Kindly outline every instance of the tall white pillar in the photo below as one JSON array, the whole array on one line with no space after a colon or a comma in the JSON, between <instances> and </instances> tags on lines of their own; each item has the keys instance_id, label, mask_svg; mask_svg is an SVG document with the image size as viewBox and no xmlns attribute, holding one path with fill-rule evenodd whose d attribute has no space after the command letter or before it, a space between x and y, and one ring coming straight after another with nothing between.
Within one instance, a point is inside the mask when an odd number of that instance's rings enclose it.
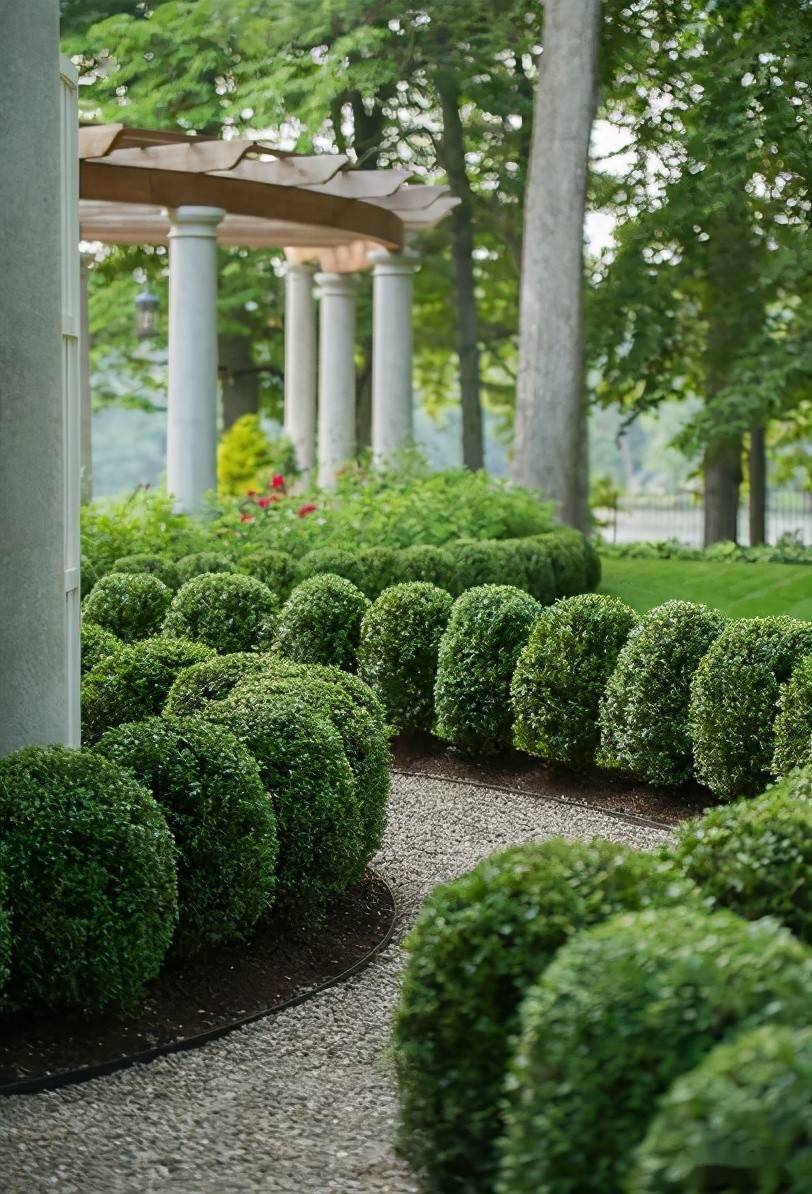
<instances>
[{"instance_id":1,"label":"tall white pillar","mask_svg":"<svg viewBox=\"0 0 812 1194\"><path fill-rule=\"evenodd\" d=\"M297 466L305 477L313 471L316 461L317 353L317 313L313 282L315 267L304 263L288 262L286 266L285 287L284 392L284 430L294 448Z\"/></svg>"},{"instance_id":2,"label":"tall white pillar","mask_svg":"<svg viewBox=\"0 0 812 1194\"><path fill-rule=\"evenodd\" d=\"M220 208L185 205L169 211L169 311L167 433L167 485L179 511L192 512L200 509L205 492L216 489L217 409L217 227L226 213Z\"/></svg>"},{"instance_id":3,"label":"tall white pillar","mask_svg":"<svg viewBox=\"0 0 812 1194\"><path fill-rule=\"evenodd\" d=\"M88 289L89 255L80 253L80 322L79 345L80 387L80 410L81 414L80 447L81 504L86 504L92 500L93 491L92 444L92 413L89 354L89 312Z\"/></svg>"},{"instance_id":4,"label":"tall white pillar","mask_svg":"<svg viewBox=\"0 0 812 1194\"><path fill-rule=\"evenodd\" d=\"M413 276L417 265L417 256L409 250L396 254L381 250L371 254L373 264L373 351L372 374L372 444L375 461L379 464L391 459L413 441L412 356L413 352L412 313Z\"/></svg>"},{"instance_id":5,"label":"tall white pillar","mask_svg":"<svg viewBox=\"0 0 812 1194\"><path fill-rule=\"evenodd\" d=\"M318 445L318 482L323 489L335 488L337 471L354 457L356 448L355 412L355 376L354 347L357 281L353 275L333 273L316 274L317 294L320 304Z\"/></svg>"}]
</instances>

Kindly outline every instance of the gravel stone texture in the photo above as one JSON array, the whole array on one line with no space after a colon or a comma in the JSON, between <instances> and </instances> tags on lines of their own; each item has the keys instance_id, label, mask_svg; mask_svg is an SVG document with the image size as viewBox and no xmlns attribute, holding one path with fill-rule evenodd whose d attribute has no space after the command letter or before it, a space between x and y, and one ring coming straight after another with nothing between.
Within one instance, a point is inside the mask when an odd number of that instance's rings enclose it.
<instances>
[{"instance_id":1,"label":"gravel stone texture","mask_svg":"<svg viewBox=\"0 0 812 1194\"><path fill-rule=\"evenodd\" d=\"M392 1148L397 1103L388 1058L389 1024L397 997L402 951L397 941L362 974L295 1008L245 1028L199 1050L162 1059L62 1091L0 1100L0 1187L5 1194L58 1190L80 1194L140 1194L145 1191L280 1192L284 1194L410 1194L420 1187ZM470 868L480 857L509 845L561 834L576 840L599 835L643 849L657 846L667 833L590 810L563 806L547 800L420 777L394 776L386 841L375 864L393 888L402 913L398 941L431 887Z\"/></svg>"}]
</instances>

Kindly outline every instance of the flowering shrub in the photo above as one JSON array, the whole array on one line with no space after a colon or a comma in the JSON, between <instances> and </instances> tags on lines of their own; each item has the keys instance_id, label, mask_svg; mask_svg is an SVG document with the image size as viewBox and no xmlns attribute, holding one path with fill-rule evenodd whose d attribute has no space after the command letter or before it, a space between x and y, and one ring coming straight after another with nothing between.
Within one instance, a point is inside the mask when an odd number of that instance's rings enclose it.
<instances>
[{"instance_id":1,"label":"flowering shrub","mask_svg":"<svg viewBox=\"0 0 812 1194\"><path fill-rule=\"evenodd\" d=\"M281 656L296 662L333 664L348 671L355 671L361 623L370 603L360 590L347 579L329 573L311 577L296 587L281 610L277 631L277 644Z\"/></svg>"},{"instance_id":2,"label":"flowering shrub","mask_svg":"<svg viewBox=\"0 0 812 1194\"><path fill-rule=\"evenodd\" d=\"M268 587L254 578L241 574L219 573L196 576L184 584L175 596L163 624L163 633L202 642L223 654L242 651L265 651L273 644L279 601Z\"/></svg>"},{"instance_id":3,"label":"flowering shrub","mask_svg":"<svg viewBox=\"0 0 812 1194\"><path fill-rule=\"evenodd\" d=\"M273 440L263 431L259 415L249 413L238 418L221 436L217 453L217 486L219 494L240 497L250 490L263 491L274 475L287 474L292 476L295 472L295 455L293 447L289 440L283 436Z\"/></svg>"},{"instance_id":4,"label":"flowering shrub","mask_svg":"<svg viewBox=\"0 0 812 1194\"><path fill-rule=\"evenodd\" d=\"M148 637L159 630L172 598L171 590L156 577L147 573L137 574L116 573L101 578L82 602L82 616L85 621L95 623L125 642L130 642Z\"/></svg>"}]
</instances>

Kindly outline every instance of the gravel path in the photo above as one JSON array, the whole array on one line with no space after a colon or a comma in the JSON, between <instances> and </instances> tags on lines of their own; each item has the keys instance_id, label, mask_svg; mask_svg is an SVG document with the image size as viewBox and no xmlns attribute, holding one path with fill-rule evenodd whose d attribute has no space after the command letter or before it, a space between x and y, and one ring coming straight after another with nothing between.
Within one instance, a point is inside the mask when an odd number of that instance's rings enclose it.
<instances>
[{"instance_id":1,"label":"gravel path","mask_svg":"<svg viewBox=\"0 0 812 1194\"><path fill-rule=\"evenodd\" d=\"M396 943L361 975L298 1007L235 1033L198 1051L166 1058L60 1092L15 1097L0 1102L0 1186L5 1194L52 1190L99 1194L168 1190L194 1194L198 1191L371 1194L407 1194L418 1189L415 1180L391 1148L397 1106L387 1062L388 1025L397 996L401 951ZM562 834L577 839L598 834L645 849L661 841L664 833L597 813L533 798L418 777L395 776L386 841L376 864L393 887L407 926L425 895L435 884L464 871L485 854L514 843Z\"/></svg>"}]
</instances>

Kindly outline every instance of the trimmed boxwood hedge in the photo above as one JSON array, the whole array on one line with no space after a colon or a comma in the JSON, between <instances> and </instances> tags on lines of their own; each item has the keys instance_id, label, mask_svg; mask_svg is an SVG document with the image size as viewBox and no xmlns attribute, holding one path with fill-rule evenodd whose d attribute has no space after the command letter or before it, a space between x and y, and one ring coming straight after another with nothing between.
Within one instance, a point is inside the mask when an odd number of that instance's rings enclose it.
<instances>
[{"instance_id":1,"label":"trimmed boxwood hedge","mask_svg":"<svg viewBox=\"0 0 812 1194\"><path fill-rule=\"evenodd\" d=\"M80 640L81 670L82 676L88 672L105 657L114 653L124 647L122 641L113 634L94 622L87 622L83 620L81 624Z\"/></svg>"},{"instance_id":2,"label":"trimmed boxwood hedge","mask_svg":"<svg viewBox=\"0 0 812 1194\"><path fill-rule=\"evenodd\" d=\"M446 548L420 544L401 549L398 553L398 582L402 583L422 581L452 591L454 582L454 557Z\"/></svg>"},{"instance_id":3,"label":"trimmed boxwood hedge","mask_svg":"<svg viewBox=\"0 0 812 1194\"><path fill-rule=\"evenodd\" d=\"M439 644L451 613L453 600L448 592L428 583L415 582L395 585L385 590L367 611L361 624L358 664L359 675L379 696L385 708L389 723L398 731L431 731L434 715L434 692Z\"/></svg>"},{"instance_id":4,"label":"trimmed boxwood hedge","mask_svg":"<svg viewBox=\"0 0 812 1194\"><path fill-rule=\"evenodd\" d=\"M694 768L688 726L688 711L691 679L701 660L724 627L724 617L716 611L685 601L670 601L649 611L631 631L621 650L605 691L600 710L601 745L600 762L623 769L653 784L676 785L689 779Z\"/></svg>"},{"instance_id":5,"label":"trimmed boxwood hedge","mask_svg":"<svg viewBox=\"0 0 812 1194\"><path fill-rule=\"evenodd\" d=\"M4 997L10 973L11 945L11 923L7 908L6 891L6 879L4 874L0 871L0 1012L4 1004Z\"/></svg>"},{"instance_id":6,"label":"trimmed boxwood hedge","mask_svg":"<svg viewBox=\"0 0 812 1194\"><path fill-rule=\"evenodd\" d=\"M91 751L52 746L25 748L0 759L0 871L6 878L5 896L12 927L9 1003L14 1007L67 1009L87 1013L134 1006L146 983L158 973L177 923L177 891L174 843L163 813L151 794L128 772Z\"/></svg>"},{"instance_id":7,"label":"trimmed boxwood hedge","mask_svg":"<svg viewBox=\"0 0 812 1194\"><path fill-rule=\"evenodd\" d=\"M266 651L273 645L279 601L267 586L252 577L240 573L200 574L186 582L175 595L163 623L163 633L202 642L222 654L244 651Z\"/></svg>"},{"instance_id":8,"label":"trimmed boxwood hedge","mask_svg":"<svg viewBox=\"0 0 812 1194\"><path fill-rule=\"evenodd\" d=\"M310 577L295 588L280 612L277 629L277 645L280 655L295 662L331 664L348 671L355 671L361 623L370 603L359 588L350 581L340 576L327 573Z\"/></svg>"},{"instance_id":9,"label":"trimmed boxwood hedge","mask_svg":"<svg viewBox=\"0 0 812 1194\"><path fill-rule=\"evenodd\" d=\"M453 559L453 573L452 582L454 595L459 595L472 588L487 585L499 585L508 583L509 579L505 574L508 561L506 554L498 550L498 540L461 539L447 543L446 549ZM516 579L515 587L522 587L525 578L521 571ZM515 578L517 570L514 566L513 571ZM515 564L515 559L509 561Z\"/></svg>"},{"instance_id":10,"label":"trimmed boxwood hedge","mask_svg":"<svg viewBox=\"0 0 812 1194\"><path fill-rule=\"evenodd\" d=\"M400 552L396 549L380 546L360 549L355 556L360 572L360 587L367 597L373 601L387 588L400 582Z\"/></svg>"},{"instance_id":11,"label":"trimmed boxwood hedge","mask_svg":"<svg viewBox=\"0 0 812 1194\"><path fill-rule=\"evenodd\" d=\"M181 558L177 564L179 582L181 586L198 575L217 573L228 573L236 571L236 564L227 554L210 551L204 551L190 554Z\"/></svg>"},{"instance_id":12,"label":"trimmed boxwood hedge","mask_svg":"<svg viewBox=\"0 0 812 1194\"><path fill-rule=\"evenodd\" d=\"M176 590L180 584L180 577L176 564L165 556L151 553L136 553L130 555L122 556L115 560L108 573L148 573L156 576L171 590Z\"/></svg>"},{"instance_id":13,"label":"trimmed boxwood hedge","mask_svg":"<svg viewBox=\"0 0 812 1194\"><path fill-rule=\"evenodd\" d=\"M703 816L678 826L676 842L671 849L674 858L714 901L751 920L770 915L781 922L812 946L812 767L805 773L798 773L757 798L746 798L733 804L709 810Z\"/></svg>"},{"instance_id":14,"label":"trimmed boxwood hedge","mask_svg":"<svg viewBox=\"0 0 812 1194\"><path fill-rule=\"evenodd\" d=\"M781 686L801 658L812 653L812 625L786 616L738 620L728 625L700 663L692 681L689 720L697 776L718 796L726 799L761 792L769 780L775 744L773 729Z\"/></svg>"},{"instance_id":15,"label":"trimmed boxwood hedge","mask_svg":"<svg viewBox=\"0 0 812 1194\"><path fill-rule=\"evenodd\" d=\"M300 571L303 580L326 574L342 577L363 591L364 573L357 559L357 553L343 548L324 547L312 550L301 557L299 561Z\"/></svg>"},{"instance_id":16,"label":"trimmed boxwood hedge","mask_svg":"<svg viewBox=\"0 0 812 1194\"><path fill-rule=\"evenodd\" d=\"M583 844L557 839L517 847L485 859L471 872L433 891L407 941L408 958L395 1027L395 1052L401 1099L401 1148L434 1190L491 1191L502 1119L500 1093L523 995L566 940L580 928L600 922L617 911L669 905L699 897L694 887L671 862L599 839Z\"/></svg>"},{"instance_id":17,"label":"trimmed boxwood hedge","mask_svg":"<svg viewBox=\"0 0 812 1194\"><path fill-rule=\"evenodd\" d=\"M602 1194L623 1189L637 1148L662 1097L676 1078L692 1069L718 1043L735 1032L768 1023L800 1026L808 1022L812 952L772 920L746 922L730 913L671 908L621 915L578 935L564 945L523 1002L520 1034L509 1072L506 1129L503 1139L499 1194Z\"/></svg>"},{"instance_id":18,"label":"trimmed boxwood hedge","mask_svg":"<svg viewBox=\"0 0 812 1194\"><path fill-rule=\"evenodd\" d=\"M678 1079L662 1100L636 1157L626 1194L701 1194L705 1191L745 1191L751 1194L807 1194L812 1187L812 1028L793 1030L770 1025L752 1030L714 1048L696 1068Z\"/></svg>"},{"instance_id":19,"label":"trimmed boxwood hedge","mask_svg":"<svg viewBox=\"0 0 812 1194\"><path fill-rule=\"evenodd\" d=\"M516 745L528 753L566 764L587 765L593 762L599 739L599 708L608 680L616 665L620 651L638 620L636 613L618 598L590 593L564 599L541 611L516 665L511 692L515 716L514 739Z\"/></svg>"},{"instance_id":20,"label":"trimmed boxwood hedge","mask_svg":"<svg viewBox=\"0 0 812 1194\"><path fill-rule=\"evenodd\" d=\"M82 602L82 619L87 622L93 622L126 642L133 642L158 633L172 598L171 590L156 577L148 573L114 573L101 578Z\"/></svg>"},{"instance_id":21,"label":"trimmed boxwood hedge","mask_svg":"<svg viewBox=\"0 0 812 1194\"><path fill-rule=\"evenodd\" d=\"M96 747L99 753L134 773L160 803L177 846L179 921L175 942L176 949L187 955L218 944L246 938L273 900L278 845L275 814L253 755L227 730L198 718L152 718L118 727L106 733Z\"/></svg>"},{"instance_id":22,"label":"trimmed boxwood hedge","mask_svg":"<svg viewBox=\"0 0 812 1194\"><path fill-rule=\"evenodd\" d=\"M286 551L270 549L261 549L245 555L239 560L239 570L266 584L276 595L281 603L285 601L294 587L303 579L298 561Z\"/></svg>"},{"instance_id":23,"label":"trimmed boxwood hedge","mask_svg":"<svg viewBox=\"0 0 812 1194\"><path fill-rule=\"evenodd\" d=\"M99 572L91 560L83 554L80 559L80 593L82 600L88 594L99 579Z\"/></svg>"},{"instance_id":24,"label":"trimmed boxwood hedge","mask_svg":"<svg viewBox=\"0 0 812 1194\"><path fill-rule=\"evenodd\" d=\"M466 591L454 604L446 630L440 642L435 690L436 733L462 750L480 753L494 752L509 747L511 728L510 684L517 659L542 608L528 593L510 586L485 585Z\"/></svg>"},{"instance_id":25,"label":"trimmed boxwood hedge","mask_svg":"<svg viewBox=\"0 0 812 1194\"><path fill-rule=\"evenodd\" d=\"M812 656L805 656L795 667L787 683L782 687L778 702L779 712L774 724L774 737L775 747L771 766L772 774L777 777L785 776L794 769L812 763Z\"/></svg>"},{"instance_id":26,"label":"trimmed boxwood hedge","mask_svg":"<svg viewBox=\"0 0 812 1194\"><path fill-rule=\"evenodd\" d=\"M572 596L594 589L600 581L600 562L597 554L580 532L571 528L560 527L553 531L539 535L537 539L549 549L555 580L555 590L558 597Z\"/></svg>"},{"instance_id":27,"label":"trimmed boxwood hedge","mask_svg":"<svg viewBox=\"0 0 812 1194\"><path fill-rule=\"evenodd\" d=\"M199 713L209 702L223 700L245 676L261 670L268 665L273 656L251 652L237 652L222 656L214 655L202 662L183 670L175 679L166 697L164 712L170 715L185 717Z\"/></svg>"}]
</instances>

